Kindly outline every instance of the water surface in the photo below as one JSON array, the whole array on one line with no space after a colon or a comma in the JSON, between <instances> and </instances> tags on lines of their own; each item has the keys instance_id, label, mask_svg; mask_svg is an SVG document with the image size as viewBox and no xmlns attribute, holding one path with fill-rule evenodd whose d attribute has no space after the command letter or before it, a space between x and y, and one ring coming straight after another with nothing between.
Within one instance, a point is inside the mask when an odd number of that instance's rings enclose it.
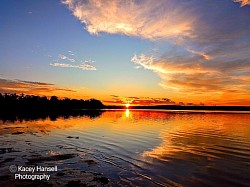
<instances>
[{"instance_id":1,"label":"water surface","mask_svg":"<svg viewBox=\"0 0 250 187\"><path fill-rule=\"evenodd\" d=\"M0 183L5 184L13 182L13 175L9 170L9 165L32 165L36 164L45 165L58 165L59 173L52 173L51 179L47 184L67 185L71 181L80 181L80 184L92 185L125 186L250 186L250 114L246 113L180 112L174 111L121 110L102 111L96 116L88 116L61 117L54 119L49 118L34 120L0 121ZM108 182L100 179L108 179Z\"/></svg>"}]
</instances>

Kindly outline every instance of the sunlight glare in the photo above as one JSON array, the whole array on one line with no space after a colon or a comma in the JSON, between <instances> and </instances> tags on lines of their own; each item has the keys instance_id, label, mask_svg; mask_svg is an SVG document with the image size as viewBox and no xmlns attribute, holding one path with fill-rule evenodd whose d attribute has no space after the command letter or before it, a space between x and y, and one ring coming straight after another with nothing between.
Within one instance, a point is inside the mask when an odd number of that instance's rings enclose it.
<instances>
[{"instance_id":1,"label":"sunlight glare","mask_svg":"<svg viewBox=\"0 0 250 187\"><path fill-rule=\"evenodd\" d=\"M126 114L125 114L127 118L129 117L130 113L129 109L126 109Z\"/></svg>"}]
</instances>

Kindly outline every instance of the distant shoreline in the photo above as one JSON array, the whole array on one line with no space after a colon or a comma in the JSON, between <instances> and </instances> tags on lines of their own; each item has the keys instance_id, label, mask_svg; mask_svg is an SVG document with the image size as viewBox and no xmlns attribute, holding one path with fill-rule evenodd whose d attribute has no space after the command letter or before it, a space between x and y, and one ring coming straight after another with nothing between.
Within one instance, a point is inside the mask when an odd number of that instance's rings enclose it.
<instances>
[{"instance_id":1,"label":"distant shoreline","mask_svg":"<svg viewBox=\"0 0 250 187\"><path fill-rule=\"evenodd\" d=\"M120 105L119 106L115 105L104 105L100 100L94 99L84 100L70 99L68 98L60 99L56 96L51 96L49 99L45 96L26 95L22 94L19 95L15 94L7 94L9 93L1 94L0 92L0 113L4 114L9 113L23 113L21 114L30 113L37 114L42 113L46 114L49 113L51 114L56 113L60 114L65 112L70 113L74 110L80 110L87 109L91 110L96 109L96 110L105 109L127 109L124 103L124 106ZM207 106L201 105L203 106L193 105L161 105L139 106L135 106L131 105L127 108L132 109L162 110L183 111L250 111L250 106Z\"/></svg>"},{"instance_id":2,"label":"distant shoreline","mask_svg":"<svg viewBox=\"0 0 250 187\"><path fill-rule=\"evenodd\" d=\"M250 111L250 106L188 106L170 105L156 105L154 106L131 106L127 109L144 109L161 110L167 110L184 111ZM106 109L126 109L126 107L122 106L105 106Z\"/></svg>"}]
</instances>

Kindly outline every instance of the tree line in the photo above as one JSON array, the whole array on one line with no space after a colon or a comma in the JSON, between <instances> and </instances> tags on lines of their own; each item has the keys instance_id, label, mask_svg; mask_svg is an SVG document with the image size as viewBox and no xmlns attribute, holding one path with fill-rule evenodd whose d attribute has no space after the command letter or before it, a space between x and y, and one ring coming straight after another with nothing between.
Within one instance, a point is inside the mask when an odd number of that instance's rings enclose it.
<instances>
[{"instance_id":1,"label":"tree line","mask_svg":"<svg viewBox=\"0 0 250 187\"><path fill-rule=\"evenodd\" d=\"M28 95L20 94L20 95L13 93L15 94L7 94L9 93L1 94L0 92L0 111L54 111L72 110L81 109L101 109L105 107L102 103L102 102L96 99L83 100L83 99L77 100L79 99L74 99L66 98L60 99L56 96L52 96L49 98L45 96Z\"/></svg>"}]
</instances>

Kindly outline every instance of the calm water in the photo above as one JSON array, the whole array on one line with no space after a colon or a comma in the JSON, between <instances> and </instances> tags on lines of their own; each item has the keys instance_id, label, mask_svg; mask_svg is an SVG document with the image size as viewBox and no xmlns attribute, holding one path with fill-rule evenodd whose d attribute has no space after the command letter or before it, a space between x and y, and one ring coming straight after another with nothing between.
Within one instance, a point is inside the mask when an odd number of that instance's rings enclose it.
<instances>
[{"instance_id":1,"label":"calm water","mask_svg":"<svg viewBox=\"0 0 250 187\"><path fill-rule=\"evenodd\" d=\"M50 119L16 122L0 121L0 185L13 181L14 176L9 170L9 166L13 164L20 165L28 165L40 163L40 165L57 165L61 174L55 173L51 176L51 182L55 185L60 180L67 184L68 180L78 179L84 180L81 173L99 174L109 179L108 185L113 186L250 186L250 114L227 113L192 113L157 111L139 111L120 110L116 111L104 111L99 117L91 118L87 116ZM72 155L67 158L55 157L55 155Z\"/></svg>"}]
</instances>

